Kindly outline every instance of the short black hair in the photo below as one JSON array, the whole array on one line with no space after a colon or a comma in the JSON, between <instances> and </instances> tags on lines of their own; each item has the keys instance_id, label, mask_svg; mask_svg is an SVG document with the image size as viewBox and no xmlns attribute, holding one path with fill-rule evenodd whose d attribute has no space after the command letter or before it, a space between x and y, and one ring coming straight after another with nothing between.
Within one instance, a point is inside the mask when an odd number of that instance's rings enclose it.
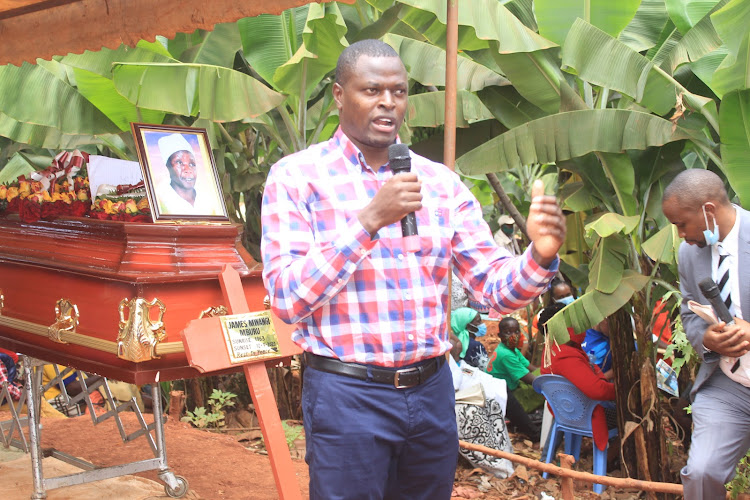
<instances>
[{"instance_id":1,"label":"short black hair","mask_svg":"<svg viewBox=\"0 0 750 500\"><path fill-rule=\"evenodd\" d=\"M389 45L381 40L373 39L365 39L354 43L345 48L340 55L337 62L335 73L335 82L342 86L354 68L360 56L365 55L372 57L399 57L398 53Z\"/></svg>"},{"instance_id":2,"label":"short black hair","mask_svg":"<svg viewBox=\"0 0 750 500\"><path fill-rule=\"evenodd\" d=\"M681 207L688 209L697 208L708 202L712 202L718 205L729 205L730 203L723 181L717 174L709 170L698 168L692 168L679 173L664 190L662 200L675 199Z\"/></svg>"},{"instance_id":3,"label":"short black hair","mask_svg":"<svg viewBox=\"0 0 750 500\"><path fill-rule=\"evenodd\" d=\"M517 328L520 332L520 324L515 318L511 317L504 317L499 323L498 327L499 329L499 334L502 336L506 336L504 331L511 329L515 329Z\"/></svg>"}]
</instances>

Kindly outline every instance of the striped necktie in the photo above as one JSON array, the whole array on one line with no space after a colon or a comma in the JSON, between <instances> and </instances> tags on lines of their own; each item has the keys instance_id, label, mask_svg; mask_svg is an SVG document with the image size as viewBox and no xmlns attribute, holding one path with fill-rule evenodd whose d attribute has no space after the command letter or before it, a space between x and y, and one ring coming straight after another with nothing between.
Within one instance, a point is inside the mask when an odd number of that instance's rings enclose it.
<instances>
[{"instance_id":1,"label":"striped necktie","mask_svg":"<svg viewBox=\"0 0 750 500\"><path fill-rule=\"evenodd\" d=\"M718 282L718 286L722 300L725 304L733 317L734 315L734 310L732 306L731 291L732 286L730 280L730 274L731 260L728 253L719 245L719 252L720 252L717 272Z\"/></svg>"}]
</instances>

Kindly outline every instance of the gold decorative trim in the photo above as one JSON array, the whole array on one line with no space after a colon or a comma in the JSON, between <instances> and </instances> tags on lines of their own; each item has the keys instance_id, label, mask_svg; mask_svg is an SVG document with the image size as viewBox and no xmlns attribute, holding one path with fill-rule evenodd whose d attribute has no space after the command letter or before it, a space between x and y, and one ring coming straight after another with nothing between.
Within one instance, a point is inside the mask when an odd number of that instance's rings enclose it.
<instances>
[{"instance_id":1,"label":"gold decorative trim","mask_svg":"<svg viewBox=\"0 0 750 500\"><path fill-rule=\"evenodd\" d=\"M0 316L2 316L2 311L4 307L4 295L2 289L0 289Z\"/></svg>"},{"instance_id":2,"label":"gold decorative trim","mask_svg":"<svg viewBox=\"0 0 750 500\"><path fill-rule=\"evenodd\" d=\"M79 314L77 305L64 298L60 298L55 305L55 314L56 320L48 329L48 338L53 341L59 343L68 343L62 337L63 333L75 333L79 322Z\"/></svg>"},{"instance_id":3,"label":"gold decorative trim","mask_svg":"<svg viewBox=\"0 0 750 500\"><path fill-rule=\"evenodd\" d=\"M117 336L117 356L122 359L135 362L141 362L159 358L156 347L160 342L166 338L166 333L163 322L163 317L166 310L164 303L157 298L147 301L139 296L133 299L122 299L118 308L120 320L119 325L119 332ZM154 322L151 317L151 308L157 305L159 310L158 317ZM124 313L127 308L127 317Z\"/></svg>"},{"instance_id":4,"label":"gold decorative trim","mask_svg":"<svg viewBox=\"0 0 750 500\"><path fill-rule=\"evenodd\" d=\"M218 305L220 306L210 307L204 310L200 313L199 318L200 319L207 317L223 316L228 314L228 308L222 305Z\"/></svg>"},{"instance_id":5,"label":"gold decorative trim","mask_svg":"<svg viewBox=\"0 0 750 500\"><path fill-rule=\"evenodd\" d=\"M84 347L115 355L117 354L117 343L115 342L77 333L67 333L65 337L65 341L70 344ZM47 337L49 327L47 326L5 316L0 316L0 326L6 327L38 336ZM156 349L157 356L180 353L184 353L184 344L180 341L176 342L166 342L157 344Z\"/></svg>"}]
</instances>

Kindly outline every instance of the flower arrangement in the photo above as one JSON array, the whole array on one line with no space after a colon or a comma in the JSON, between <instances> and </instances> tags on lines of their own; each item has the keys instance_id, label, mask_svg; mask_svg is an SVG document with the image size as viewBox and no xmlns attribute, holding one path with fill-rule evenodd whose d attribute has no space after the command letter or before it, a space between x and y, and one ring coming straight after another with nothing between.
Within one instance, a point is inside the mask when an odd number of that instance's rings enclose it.
<instances>
[{"instance_id":1,"label":"flower arrangement","mask_svg":"<svg viewBox=\"0 0 750 500\"><path fill-rule=\"evenodd\" d=\"M62 216L89 217L100 219L140 222L151 222L150 210L144 192L128 194L130 187L134 189L140 186L119 186L115 197L105 197L92 200L85 163L88 159L88 155L77 150L71 153L65 152L57 154L50 167L40 172L35 172L28 177L22 176L8 185L0 185L0 213L18 213L21 220L28 222L54 219Z\"/></svg>"}]
</instances>

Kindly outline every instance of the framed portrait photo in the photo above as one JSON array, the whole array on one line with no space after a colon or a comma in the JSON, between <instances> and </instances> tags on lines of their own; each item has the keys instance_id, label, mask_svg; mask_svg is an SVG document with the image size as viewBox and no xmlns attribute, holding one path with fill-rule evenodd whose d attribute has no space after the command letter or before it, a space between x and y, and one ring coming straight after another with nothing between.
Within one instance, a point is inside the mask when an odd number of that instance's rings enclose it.
<instances>
[{"instance_id":1,"label":"framed portrait photo","mask_svg":"<svg viewBox=\"0 0 750 500\"><path fill-rule=\"evenodd\" d=\"M138 123L131 124L148 199L154 222L191 221L230 222L228 216L206 129L164 125L154 125Z\"/></svg>"}]
</instances>

